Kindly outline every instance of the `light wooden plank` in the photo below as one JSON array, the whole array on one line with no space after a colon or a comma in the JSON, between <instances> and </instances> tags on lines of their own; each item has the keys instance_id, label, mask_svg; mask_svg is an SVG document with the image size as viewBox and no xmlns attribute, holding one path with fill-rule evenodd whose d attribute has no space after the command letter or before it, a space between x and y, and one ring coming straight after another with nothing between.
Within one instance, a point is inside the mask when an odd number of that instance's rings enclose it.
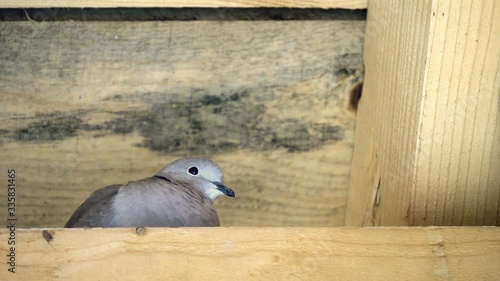
<instances>
[{"instance_id":1,"label":"light wooden plank","mask_svg":"<svg viewBox=\"0 0 500 281\"><path fill-rule=\"evenodd\" d=\"M365 52L366 74L363 95L359 107L346 224L353 225L499 225L500 163L500 3L494 0L484 1L465 0L461 1L385 1L370 1L367 23Z\"/></svg>"},{"instance_id":2,"label":"light wooden plank","mask_svg":"<svg viewBox=\"0 0 500 281\"><path fill-rule=\"evenodd\" d=\"M361 76L364 21L308 21L212 22L6 22L0 25L0 101L4 109L0 115L0 155L9 161L0 162L0 170L16 169L18 173L20 227L61 227L73 212L92 191L103 186L151 176L167 163L179 157L197 155L211 158L219 163L225 173L226 184L236 191L236 199L222 198L216 202L223 226L340 226L344 223L355 120L355 115L348 111L349 89ZM6 173L0 173L0 181L6 182ZM7 202L0 199L0 210ZM0 219L4 218L6 212L0 212Z\"/></svg>"},{"instance_id":3,"label":"light wooden plank","mask_svg":"<svg viewBox=\"0 0 500 281\"><path fill-rule=\"evenodd\" d=\"M0 274L1 280L207 280L457 280L500 280L500 229L491 227L447 228L425 228L190 228L168 229L164 228L132 229L18 229L16 233L16 274L9 273L4 262ZM6 242L0 245L0 255L4 261L9 253ZM10 234L8 230L0 229L0 241L6 241Z\"/></svg>"},{"instance_id":4,"label":"light wooden plank","mask_svg":"<svg viewBox=\"0 0 500 281\"><path fill-rule=\"evenodd\" d=\"M5 0L0 2L0 8L52 8L56 7L71 8L103 8L126 7L171 7L175 8L190 7L202 7L215 8L219 7L242 8L254 8L258 7L275 8L319 8L326 9L330 8L347 9L365 9L367 6L367 0L309 0L305 1L295 0L191 0L187 1L177 0L143 0L139 1L121 0L85 0L81 1L67 0L52 0L48 1L40 0Z\"/></svg>"}]
</instances>

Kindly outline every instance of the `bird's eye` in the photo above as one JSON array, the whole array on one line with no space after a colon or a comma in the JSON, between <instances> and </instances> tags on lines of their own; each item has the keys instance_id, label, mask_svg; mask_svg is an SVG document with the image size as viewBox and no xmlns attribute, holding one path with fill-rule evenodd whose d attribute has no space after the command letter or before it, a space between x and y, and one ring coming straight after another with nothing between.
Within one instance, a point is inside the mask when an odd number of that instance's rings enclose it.
<instances>
[{"instance_id":1,"label":"bird's eye","mask_svg":"<svg viewBox=\"0 0 500 281\"><path fill-rule=\"evenodd\" d=\"M193 166L194 167L190 167L188 170L188 174L189 173L192 175L197 175L198 173L199 172L197 167Z\"/></svg>"}]
</instances>

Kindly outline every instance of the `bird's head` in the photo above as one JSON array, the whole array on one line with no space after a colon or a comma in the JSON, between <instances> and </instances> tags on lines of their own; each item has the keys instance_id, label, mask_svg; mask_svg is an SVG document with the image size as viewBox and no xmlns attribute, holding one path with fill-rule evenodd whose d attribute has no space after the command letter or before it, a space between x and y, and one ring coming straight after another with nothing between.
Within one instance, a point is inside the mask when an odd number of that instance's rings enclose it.
<instances>
[{"instance_id":1,"label":"bird's head","mask_svg":"<svg viewBox=\"0 0 500 281\"><path fill-rule=\"evenodd\" d=\"M219 166L211 160L199 158L182 158L171 163L161 169L156 175L168 178L173 177L186 183L190 184L212 201L214 201L218 196L223 195L231 197L235 197L234 191L223 184L223 173Z\"/></svg>"}]
</instances>

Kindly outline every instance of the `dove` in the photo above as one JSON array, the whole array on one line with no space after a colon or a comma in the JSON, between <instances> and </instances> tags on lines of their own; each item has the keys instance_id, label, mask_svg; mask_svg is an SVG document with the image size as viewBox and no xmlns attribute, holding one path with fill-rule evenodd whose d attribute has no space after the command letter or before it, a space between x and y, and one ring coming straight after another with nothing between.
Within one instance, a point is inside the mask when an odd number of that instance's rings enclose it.
<instances>
[{"instance_id":1,"label":"dove","mask_svg":"<svg viewBox=\"0 0 500 281\"><path fill-rule=\"evenodd\" d=\"M117 184L104 187L93 192L73 214L65 225L66 228L91 227L187 227L220 226L218 214L213 205L214 200L221 195L235 197L234 191L223 184L223 174L219 166L211 160L199 158L184 158L175 161L165 166L154 176L124 184Z\"/></svg>"}]
</instances>

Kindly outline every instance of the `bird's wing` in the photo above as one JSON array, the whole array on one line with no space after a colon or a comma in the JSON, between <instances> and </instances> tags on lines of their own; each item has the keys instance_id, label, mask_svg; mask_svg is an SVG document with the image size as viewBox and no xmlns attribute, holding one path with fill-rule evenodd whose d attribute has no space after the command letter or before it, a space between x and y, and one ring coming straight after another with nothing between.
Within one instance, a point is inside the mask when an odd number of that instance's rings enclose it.
<instances>
[{"instance_id":1,"label":"bird's wing","mask_svg":"<svg viewBox=\"0 0 500 281\"><path fill-rule=\"evenodd\" d=\"M137 181L128 183L120 192L116 199L119 204L115 204L116 220L121 226L148 227L153 227L216 226L220 225L217 212L213 206L212 202L188 184L172 177L163 179L161 178L153 177Z\"/></svg>"},{"instance_id":2,"label":"bird's wing","mask_svg":"<svg viewBox=\"0 0 500 281\"><path fill-rule=\"evenodd\" d=\"M103 227L110 226L114 214L112 207L112 203L118 193L119 188L123 185L112 185L99 189L92 193L90 197L76 210L65 225L64 228L91 227Z\"/></svg>"}]
</instances>

